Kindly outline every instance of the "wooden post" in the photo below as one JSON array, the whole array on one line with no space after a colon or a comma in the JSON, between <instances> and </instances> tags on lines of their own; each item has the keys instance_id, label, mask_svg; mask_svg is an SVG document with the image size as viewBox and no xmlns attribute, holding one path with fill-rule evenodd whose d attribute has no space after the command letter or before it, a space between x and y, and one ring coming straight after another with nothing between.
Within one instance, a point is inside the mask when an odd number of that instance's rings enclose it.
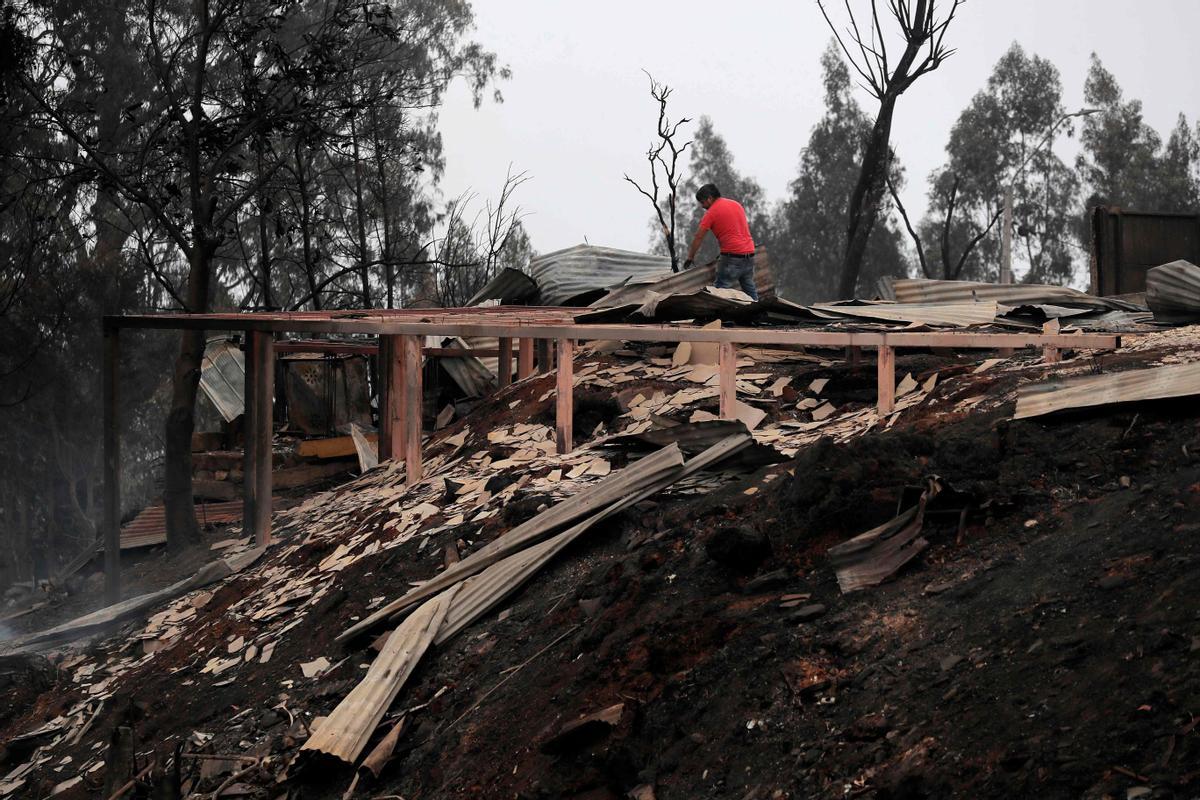
<instances>
[{"instance_id":1,"label":"wooden post","mask_svg":"<svg viewBox=\"0 0 1200 800\"><path fill-rule=\"evenodd\" d=\"M104 511L103 528L105 583L105 605L112 605L120 601L120 470L118 401L119 329L105 325L104 330L104 358L102 382L102 411L104 470Z\"/></svg>"},{"instance_id":2,"label":"wooden post","mask_svg":"<svg viewBox=\"0 0 1200 800\"><path fill-rule=\"evenodd\" d=\"M422 337L418 335L402 335L401 340L402 358L401 362L403 389L403 434L404 456L406 464L406 485L410 486L420 481L422 474L422 460L421 447L423 402L422 373Z\"/></svg>"},{"instance_id":3,"label":"wooden post","mask_svg":"<svg viewBox=\"0 0 1200 800\"><path fill-rule=\"evenodd\" d=\"M405 431L404 426L404 401L403 378L401 366L403 354L399 336L393 335L380 336L380 369L381 393L380 430L378 442L378 457L382 460L404 460Z\"/></svg>"},{"instance_id":4,"label":"wooden post","mask_svg":"<svg viewBox=\"0 0 1200 800\"><path fill-rule=\"evenodd\" d=\"M497 383L497 388L503 388L510 385L512 376L512 337L499 337L498 342L499 351L498 358Z\"/></svg>"},{"instance_id":5,"label":"wooden post","mask_svg":"<svg viewBox=\"0 0 1200 800\"><path fill-rule=\"evenodd\" d=\"M244 410L242 420L243 458L243 530L254 534L257 541L257 531L255 527L258 517L256 509L257 475L257 453L258 437L254 434L258 429L257 417L258 407L256 392L258 370L260 366L257 353L257 340L255 332L247 331L243 350L244 360Z\"/></svg>"},{"instance_id":6,"label":"wooden post","mask_svg":"<svg viewBox=\"0 0 1200 800\"><path fill-rule=\"evenodd\" d=\"M271 532L273 445L273 419L272 408L275 372L272 333L264 331L251 331L254 367L253 372L254 399L253 430L250 434L254 440L254 513L253 526L257 546L261 547L269 544Z\"/></svg>"},{"instance_id":7,"label":"wooden post","mask_svg":"<svg viewBox=\"0 0 1200 800\"><path fill-rule=\"evenodd\" d=\"M550 341L546 339L536 339L537 363L537 371L542 374L546 374L553 369L551 352Z\"/></svg>"},{"instance_id":8,"label":"wooden post","mask_svg":"<svg viewBox=\"0 0 1200 800\"><path fill-rule=\"evenodd\" d=\"M561 338L557 342L557 353L558 359L556 395L557 451L560 454L570 453L573 447L573 370L574 340ZM544 340L539 340L539 344Z\"/></svg>"},{"instance_id":9,"label":"wooden post","mask_svg":"<svg viewBox=\"0 0 1200 800\"><path fill-rule=\"evenodd\" d=\"M719 412L722 419L731 420L736 419L736 363L737 353L736 346L730 342L721 342L719 346Z\"/></svg>"},{"instance_id":10,"label":"wooden post","mask_svg":"<svg viewBox=\"0 0 1200 800\"><path fill-rule=\"evenodd\" d=\"M889 414L894 410L895 390L895 352L893 347L881 344L878 348L877 369L878 393L878 410L881 415Z\"/></svg>"},{"instance_id":11,"label":"wooden post","mask_svg":"<svg viewBox=\"0 0 1200 800\"><path fill-rule=\"evenodd\" d=\"M519 380L528 377L533 374L534 368L534 340L527 337L519 338L518 352L517 376Z\"/></svg>"},{"instance_id":12,"label":"wooden post","mask_svg":"<svg viewBox=\"0 0 1200 800\"><path fill-rule=\"evenodd\" d=\"M845 348L845 358L851 368L855 370L859 367L861 359L861 346L851 345Z\"/></svg>"},{"instance_id":13,"label":"wooden post","mask_svg":"<svg viewBox=\"0 0 1200 800\"><path fill-rule=\"evenodd\" d=\"M1052 346L1044 346L1042 352L1042 361L1046 364L1051 364L1060 363L1062 359L1061 351L1058 347Z\"/></svg>"}]
</instances>

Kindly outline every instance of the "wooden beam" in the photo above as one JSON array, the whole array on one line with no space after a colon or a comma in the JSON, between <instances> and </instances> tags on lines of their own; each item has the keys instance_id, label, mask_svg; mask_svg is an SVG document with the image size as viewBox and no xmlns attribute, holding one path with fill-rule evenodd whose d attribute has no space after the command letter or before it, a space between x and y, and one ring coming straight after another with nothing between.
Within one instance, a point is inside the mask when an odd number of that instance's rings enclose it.
<instances>
[{"instance_id":1,"label":"wooden beam","mask_svg":"<svg viewBox=\"0 0 1200 800\"><path fill-rule=\"evenodd\" d=\"M499 337L498 342L498 360L497 383L498 388L503 388L510 385L512 377L512 337Z\"/></svg>"},{"instance_id":2,"label":"wooden beam","mask_svg":"<svg viewBox=\"0 0 1200 800\"><path fill-rule=\"evenodd\" d=\"M719 346L718 360L719 364L719 412L722 419L731 420L736 419L736 367L737 349L735 344L731 342L722 342Z\"/></svg>"},{"instance_id":3,"label":"wooden beam","mask_svg":"<svg viewBox=\"0 0 1200 800\"><path fill-rule=\"evenodd\" d=\"M519 339L518 350L518 359L517 374L518 380L526 378L533 374L534 368L534 339L524 336Z\"/></svg>"},{"instance_id":4,"label":"wooden beam","mask_svg":"<svg viewBox=\"0 0 1200 800\"><path fill-rule=\"evenodd\" d=\"M553 368L550 341L545 338L540 338L536 340L536 354L537 372L541 374L548 374Z\"/></svg>"},{"instance_id":5,"label":"wooden beam","mask_svg":"<svg viewBox=\"0 0 1200 800\"><path fill-rule=\"evenodd\" d=\"M103 528L105 583L105 605L112 605L120 601L120 465L118 408L119 404L118 380L119 358L119 331L106 325L104 331L102 394L103 455L104 459L104 507Z\"/></svg>"},{"instance_id":6,"label":"wooden beam","mask_svg":"<svg viewBox=\"0 0 1200 800\"><path fill-rule=\"evenodd\" d=\"M405 321L401 318L276 318L281 315L235 314L192 315L181 314L106 316L107 323L121 327L216 330L259 330L328 333L395 334L482 337L528 337L536 339L607 339L667 342L732 342L744 345L788 345L822 347L877 346L962 349L992 349L1004 347L1040 347L1048 345L1074 349L1111 349L1120 347L1121 336L1113 334L1077 333L1048 336L1040 333L895 332L862 332L768 328L706 328L645 324L616 325L510 321L506 322L470 321L428 322Z\"/></svg>"},{"instance_id":7,"label":"wooden beam","mask_svg":"<svg viewBox=\"0 0 1200 800\"><path fill-rule=\"evenodd\" d=\"M271 507L273 452L273 418L272 407L274 395L275 373L272 334L265 332L253 332L252 337L254 368L254 409L253 430L248 434L254 438L254 514L252 526L255 533L256 545L261 547L270 543L272 505Z\"/></svg>"},{"instance_id":8,"label":"wooden beam","mask_svg":"<svg viewBox=\"0 0 1200 800\"><path fill-rule=\"evenodd\" d=\"M562 455L571 452L573 445L573 372L574 340L559 337L557 344L558 363L556 389L556 408L557 452Z\"/></svg>"},{"instance_id":9,"label":"wooden beam","mask_svg":"<svg viewBox=\"0 0 1200 800\"><path fill-rule=\"evenodd\" d=\"M887 346L878 347L877 370L878 392L878 410L881 415L888 414L894 410L895 400L895 351L893 347Z\"/></svg>"},{"instance_id":10,"label":"wooden beam","mask_svg":"<svg viewBox=\"0 0 1200 800\"><path fill-rule=\"evenodd\" d=\"M401 365L403 356L401 340L400 336L389 335L381 337L381 352L379 370L382 390L380 418L380 434L378 448L379 460L404 460L404 420L405 416L403 378Z\"/></svg>"},{"instance_id":11,"label":"wooden beam","mask_svg":"<svg viewBox=\"0 0 1200 800\"><path fill-rule=\"evenodd\" d=\"M423 402L422 373L422 337L415 335L406 335L401 338L403 385L403 422L404 458L406 465L406 484L410 486L420 481L422 474L422 424Z\"/></svg>"},{"instance_id":12,"label":"wooden beam","mask_svg":"<svg viewBox=\"0 0 1200 800\"><path fill-rule=\"evenodd\" d=\"M244 346L244 410L242 420L243 453L242 458L243 486L243 512L242 519L244 531L255 534L257 481L256 479L258 438L255 434L258 428L257 419L258 405L256 399L257 372L260 367L256 352L256 339L264 334L252 331L247 333Z\"/></svg>"}]
</instances>

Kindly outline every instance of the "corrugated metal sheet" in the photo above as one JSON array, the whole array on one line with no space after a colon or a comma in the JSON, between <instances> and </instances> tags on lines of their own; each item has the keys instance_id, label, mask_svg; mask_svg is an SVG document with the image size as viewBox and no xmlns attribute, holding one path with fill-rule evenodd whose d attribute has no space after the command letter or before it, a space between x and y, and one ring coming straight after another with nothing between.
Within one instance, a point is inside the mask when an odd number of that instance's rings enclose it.
<instances>
[{"instance_id":1,"label":"corrugated metal sheet","mask_svg":"<svg viewBox=\"0 0 1200 800\"><path fill-rule=\"evenodd\" d=\"M903 303L939 304L991 301L1008 306L1015 306L1047 303L1068 306L1078 306L1102 309L1143 310L1133 304L1110 298L1095 297L1067 287L1036 284L997 284L963 281L952 281L917 279L895 279L892 284L896 300Z\"/></svg>"},{"instance_id":2,"label":"corrugated metal sheet","mask_svg":"<svg viewBox=\"0 0 1200 800\"><path fill-rule=\"evenodd\" d=\"M454 587L423 604L391 634L364 678L337 706L304 744L302 750L321 752L351 765L355 762L386 712L437 634L458 590Z\"/></svg>"},{"instance_id":3,"label":"corrugated metal sheet","mask_svg":"<svg viewBox=\"0 0 1200 800\"><path fill-rule=\"evenodd\" d=\"M488 301L499 301L499 305L513 305L523 303L537 296L538 284L530 276L516 269L505 268L495 276L466 303L467 306L475 306Z\"/></svg>"},{"instance_id":4,"label":"corrugated metal sheet","mask_svg":"<svg viewBox=\"0 0 1200 800\"><path fill-rule=\"evenodd\" d=\"M1111 404L1196 395L1200 393L1200 363L1192 363L1049 381L1019 388L1014 419L1034 417L1062 410L1099 406Z\"/></svg>"},{"instance_id":5,"label":"corrugated metal sheet","mask_svg":"<svg viewBox=\"0 0 1200 800\"><path fill-rule=\"evenodd\" d=\"M650 297L650 293L661 295L690 294L701 291L715 282L716 265L697 267L677 273L666 272L651 279L634 282L612 289L603 297L589 304L594 308L604 308L628 305L642 306ZM755 257L755 285L761 299L774 296L776 286L768 257L763 253Z\"/></svg>"},{"instance_id":6,"label":"corrugated metal sheet","mask_svg":"<svg viewBox=\"0 0 1200 800\"><path fill-rule=\"evenodd\" d=\"M244 413L245 370L244 355L237 345L225 339L209 341L202 361L200 387L226 422L231 422Z\"/></svg>"},{"instance_id":7,"label":"corrugated metal sheet","mask_svg":"<svg viewBox=\"0 0 1200 800\"><path fill-rule=\"evenodd\" d=\"M590 301L589 295L630 282L655 280L670 272L670 259L667 257L584 244L533 258L530 267L530 275L538 285L540 305L556 306L578 304L582 298Z\"/></svg>"},{"instance_id":8,"label":"corrugated metal sheet","mask_svg":"<svg viewBox=\"0 0 1200 800\"><path fill-rule=\"evenodd\" d=\"M1185 260L1177 260L1151 269L1146 273L1146 301L1156 320L1174 323L1197 321L1200 317L1200 268Z\"/></svg>"},{"instance_id":9,"label":"corrugated metal sheet","mask_svg":"<svg viewBox=\"0 0 1200 800\"><path fill-rule=\"evenodd\" d=\"M963 327L993 323L998 314L1010 310L993 301L946 303L910 303L866 302L844 303L846 304L828 303L814 304L811 310L853 318L914 323L954 327Z\"/></svg>"},{"instance_id":10,"label":"corrugated metal sheet","mask_svg":"<svg viewBox=\"0 0 1200 800\"><path fill-rule=\"evenodd\" d=\"M482 397L490 391L495 383L495 374L480 359L473 357L446 357L437 360L467 397ZM444 340L446 347L464 348L472 346L465 340L456 336ZM497 346L493 338L493 347ZM494 364L498 359L492 358Z\"/></svg>"},{"instance_id":11,"label":"corrugated metal sheet","mask_svg":"<svg viewBox=\"0 0 1200 800\"><path fill-rule=\"evenodd\" d=\"M166 543L166 529L165 506L149 506L141 511L134 519L122 526L120 537L120 546L122 550L153 546ZM196 504L195 509L196 518L201 526L236 523L241 521L243 512L243 500ZM273 506L278 509L281 498L273 497Z\"/></svg>"}]
</instances>

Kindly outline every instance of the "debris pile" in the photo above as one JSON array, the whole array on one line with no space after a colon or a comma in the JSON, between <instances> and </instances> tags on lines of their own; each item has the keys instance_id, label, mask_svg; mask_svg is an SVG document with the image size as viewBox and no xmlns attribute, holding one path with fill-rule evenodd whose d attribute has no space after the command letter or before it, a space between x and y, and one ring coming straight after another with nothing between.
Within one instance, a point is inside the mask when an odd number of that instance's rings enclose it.
<instances>
[{"instance_id":1,"label":"debris pile","mask_svg":"<svg viewBox=\"0 0 1200 800\"><path fill-rule=\"evenodd\" d=\"M1104 401L1142 405L1093 408L1089 418L1017 414L1046 384L1047 367L1028 357L901 356L895 411L881 416L874 404L874 374L831 355L756 348L739 349L739 421L717 420L716 368L703 346L630 348L619 342L581 347L574 373L576 392L616 397L612 407L577 403L576 450L558 456L553 440L554 375L534 375L483 399L471 414L434 432L426 444L425 479L406 488L403 463L387 461L275 514L275 541L262 553L241 539L222 548L220 566L166 591L18 642L52 686L6 688L0 796L89 797L120 788L141 797L176 774L185 795L283 797L303 783L305 796L745 797L1111 795L1137 788L1196 791L1197 604L1187 583L1200 559L1196 420L1163 398L1200 391L1145 377L1153 369L1182 373L1200 361L1200 332L1184 329L1148 335L1103 361L1080 358L1054 365L1054 381L1124 380L1137 394L1083 392ZM108 628L91 642L64 643L102 621ZM1139 536L1126 531L1136 511Z\"/></svg>"}]
</instances>

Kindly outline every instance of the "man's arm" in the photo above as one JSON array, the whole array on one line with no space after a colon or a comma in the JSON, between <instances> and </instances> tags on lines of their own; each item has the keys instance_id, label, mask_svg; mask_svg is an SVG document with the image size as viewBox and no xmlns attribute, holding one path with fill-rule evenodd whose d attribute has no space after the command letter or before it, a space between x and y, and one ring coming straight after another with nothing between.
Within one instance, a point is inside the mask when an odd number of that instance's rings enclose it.
<instances>
[{"instance_id":1,"label":"man's arm","mask_svg":"<svg viewBox=\"0 0 1200 800\"><path fill-rule=\"evenodd\" d=\"M708 230L702 227L698 229L694 236L689 248L683 265L684 269L690 268L693 264L694 258L700 247Z\"/></svg>"}]
</instances>

